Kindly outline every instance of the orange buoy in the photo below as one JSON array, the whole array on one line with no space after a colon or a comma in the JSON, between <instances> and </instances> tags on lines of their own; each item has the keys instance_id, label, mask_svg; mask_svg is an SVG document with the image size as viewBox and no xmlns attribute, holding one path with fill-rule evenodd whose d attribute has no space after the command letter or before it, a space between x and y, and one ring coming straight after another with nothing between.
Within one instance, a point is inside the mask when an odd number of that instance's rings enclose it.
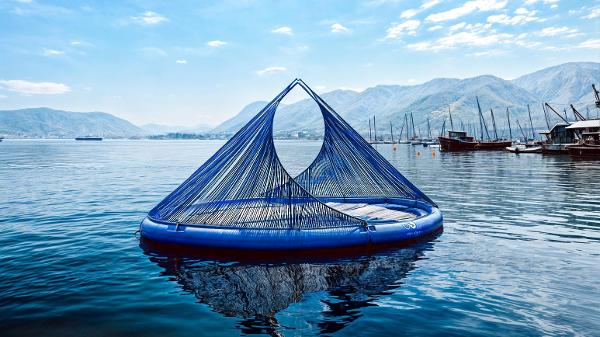
<instances>
[{"instance_id":1,"label":"orange buoy","mask_svg":"<svg viewBox=\"0 0 600 337\"><path fill-rule=\"evenodd\" d=\"M434 150L432 153L432 157L435 157L436 156L436 152Z\"/></svg>"},{"instance_id":2,"label":"orange buoy","mask_svg":"<svg viewBox=\"0 0 600 337\"><path fill-rule=\"evenodd\" d=\"M419 152L418 150L416 153L417 156L420 156L421 154L420 150Z\"/></svg>"}]
</instances>

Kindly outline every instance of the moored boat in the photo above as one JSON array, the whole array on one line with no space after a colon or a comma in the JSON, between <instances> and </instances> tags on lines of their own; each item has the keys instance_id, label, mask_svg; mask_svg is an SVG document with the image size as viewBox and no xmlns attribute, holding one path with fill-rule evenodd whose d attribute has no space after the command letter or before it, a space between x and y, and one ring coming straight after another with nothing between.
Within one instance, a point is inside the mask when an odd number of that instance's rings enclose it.
<instances>
[{"instance_id":1,"label":"moored boat","mask_svg":"<svg viewBox=\"0 0 600 337\"><path fill-rule=\"evenodd\" d=\"M104 139L101 137L87 136L84 136L80 137L76 137L75 140L78 141L101 141Z\"/></svg>"},{"instance_id":2,"label":"moored boat","mask_svg":"<svg viewBox=\"0 0 600 337\"><path fill-rule=\"evenodd\" d=\"M444 137L442 136L438 137L439 142L441 150L446 152L463 151L472 151L477 149L476 147L478 143L473 137L467 135L467 133L463 131L448 131L448 137Z\"/></svg>"},{"instance_id":3,"label":"moored boat","mask_svg":"<svg viewBox=\"0 0 600 337\"><path fill-rule=\"evenodd\" d=\"M588 144L582 143L584 144L572 145L567 147L567 151L571 157L581 159L600 159L600 145L594 144Z\"/></svg>"},{"instance_id":4,"label":"moored boat","mask_svg":"<svg viewBox=\"0 0 600 337\"><path fill-rule=\"evenodd\" d=\"M568 130L573 130L576 138L579 139L579 143L575 145L571 145L566 147L568 154L575 158L579 158L600 159L600 119L594 120L585 120L576 122L565 128Z\"/></svg>"},{"instance_id":5,"label":"moored boat","mask_svg":"<svg viewBox=\"0 0 600 337\"><path fill-rule=\"evenodd\" d=\"M544 131L540 131L539 134L545 136L546 138L542 144L542 153L547 154L568 154L567 146L577 145L572 129L566 129L571 123L556 123L550 130Z\"/></svg>"},{"instance_id":6,"label":"moored boat","mask_svg":"<svg viewBox=\"0 0 600 337\"><path fill-rule=\"evenodd\" d=\"M533 145L517 144L517 145L506 147L506 150L512 153L518 153L516 154L523 153L542 153L542 147L538 145L539 146Z\"/></svg>"}]
</instances>

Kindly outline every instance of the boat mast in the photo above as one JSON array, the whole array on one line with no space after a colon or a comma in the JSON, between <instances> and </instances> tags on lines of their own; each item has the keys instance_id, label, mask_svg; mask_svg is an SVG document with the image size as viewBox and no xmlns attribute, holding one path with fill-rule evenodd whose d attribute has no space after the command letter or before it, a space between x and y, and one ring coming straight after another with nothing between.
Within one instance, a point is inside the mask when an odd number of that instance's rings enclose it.
<instances>
[{"instance_id":1,"label":"boat mast","mask_svg":"<svg viewBox=\"0 0 600 337\"><path fill-rule=\"evenodd\" d=\"M518 119L516 121L519 128L525 140L526 142L527 140L527 136L526 134L521 127L519 122Z\"/></svg>"},{"instance_id":2,"label":"boat mast","mask_svg":"<svg viewBox=\"0 0 600 337\"><path fill-rule=\"evenodd\" d=\"M585 121L586 119L576 110L572 104L570 104L570 106L575 116L576 120L579 118L581 121Z\"/></svg>"},{"instance_id":3,"label":"boat mast","mask_svg":"<svg viewBox=\"0 0 600 337\"><path fill-rule=\"evenodd\" d=\"M408 116L405 112L405 119L406 131L407 129L406 134L406 140L408 143L409 139L409 128L410 126L408 122Z\"/></svg>"},{"instance_id":4,"label":"boat mast","mask_svg":"<svg viewBox=\"0 0 600 337\"><path fill-rule=\"evenodd\" d=\"M413 139L417 139L417 138L414 122L414 118L412 112L411 113L411 120L413 135Z\"/></svg>"},{"instance_id":5,"label":"boat mast","mask_svg":"<svg viewBox=\"0 0 600 337\"><path fill-rule=\"evenodd\" d=\"M567 113L566 108L563 108L564 113L566 121L567 120L568 122L568 117Z\"/></svg>"},{"instance_id":6,"label":"boat mast","mask_svg":"<svg viewBox=\"0 0 600 337\"><path fill-rule=\"evenodd\" d=\"M429 118L428 116L427 118L428 134L428 139L431 139L431 132Z\"/></svg>"},{"instance_id":7,"label":"boat mast","mask_svg":"<svg viewBox=\"0 0 600 337\"><path fill-rule=\"evenodd\" d=\"M390 130L391 138L391 142L394 143L393 129L392 122L390 122Z\"/></svg>"},{"instance_id":8,"label":"boat mast","mask_svg":"<svg viewBox=\"0 0 600 337\"><path fill-rule=\"evenodd\" d=\"M454 131L453 121L451 113L450 106L448 108L451 127L451 131Z\"/></svg>"},{"instance_id":9,"label":"boat mast","mask_svg":"<svg viewBox=\"0 0 600 337\"><path fill-rule=\"evenodd\" d=\"M487 126L485 122L477 96L476 97L477 104L480 120L481 136L481 140L483 140L483 135L484 127L487 137L487 139L490 140L490 138Z\"/></svg>"},{"instance_id":10,"label":"boat mast","mask_svg":"<svg viewBox=\"0 0 600 337\"><path fill-rule=\"evenodd\" d=\"M369 141L372 141L372 137L371 124L371 120L369 117Z\"/></svg>"},{"instance_id":11,"label":"boat mast","mask_svg":"<svg viewBox=\"0 0 600 337\"><path fill-rule=\"evenodd\" d=\"M440 133L440 137L443 137L445 133L446 118L444 118L444 119Z\"/></svg>"},{"instance_id":12,"label":"boat mast","mask_svg":"<svg viewBox=\"0 0 600 337\"><path fill-rule=\"evenodd\" d=\"M491 119L492 117L493 128L496 141L497 140L499 139L498 136L496 124L494 114L492 109L490 107Z\"/></svg>"},{"instance_id":13,"label":"boat mast","mask_svg":"<svg viewBox=\"0 0 600 337\"><path fill-rule=\"evenodd\" d=\"M599 108L600 108L600 92L596 89L595 84L592 84L592 88L594 92L596 102L595 103L596 107Z\"/></svg>"},{"instance_id":14,"label":"boat mast","mask_svg":"<svg viewBox=\"0 0 600 337\"><path fill-rule=\"evenodd\" d=\"M511 130L510 115L509 109L508 106L506 110L508 125L510 139L511 141L513 140L512 129Z\"/></svg>"},{"instance_id":15,"label":"boat mast","mask_svg":"<svg viewBox=\"0 0 600 337\"><path fill-rule=\"evenodd\" d=\"M534 127L533 127L531 115L529 103L527 106L528 109L528 113L530 124L532 135L532 140L535 140L535 136Z\"/></svg>"},{"instance_id":16,"label":"boat mast","mask_svg":"<svg viewBox=\"0 0 600 337\"><path fill-rule=\"evenodd\" d=\"M403 132L405 125L405 123L404 123L401 128L400 133L398 139L400 141L401 141Z\"/></svg>"},{"instance_id":17,"label":"boat mast","mask_svg":"<svg viewBox=\"0 0 600 337\"><path fill-rule=\"evenodd\" d=\"M565 122L565 123L570 124L567 119L566 119L555 110L554 110L546 101L545 106L551 110L561 119Z\"/></svg>"},{"instance_id":18,"label":"boat mast","mask_svg":"<svg viewBox=\"0 0 600 337\"><path fill-rule=\"evenodd\" d=\"M543 113L544 111L545 120L547 125L548 131L550 131L550 127L547 111L545 106L542 102Z\"/></svg>"},{"instance_id":19,"label":"boat mast","mask_svg":"<svg viewBox=\"0 0 600 337\"><path fill-rule=\"evenodd\" d=\"M375 116L373 116L373 124L374 132L375 142L377 142L378 141L377 136L376 121Z\"/></svg>"}]
</instances>

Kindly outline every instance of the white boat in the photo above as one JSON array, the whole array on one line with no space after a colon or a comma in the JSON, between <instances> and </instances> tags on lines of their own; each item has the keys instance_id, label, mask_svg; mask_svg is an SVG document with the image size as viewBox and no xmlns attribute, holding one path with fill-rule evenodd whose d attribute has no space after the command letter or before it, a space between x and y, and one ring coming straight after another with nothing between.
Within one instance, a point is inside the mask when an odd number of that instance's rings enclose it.
<instances>
[{"instance_id":1,"label":"white boat","mask_svg":"<svg viewBox=\"0 0 600 337\"><path fill-rule=\"evenodd\" d=\"M508 147L506 147L506 150L512 153L541 153L542 151L542 146L534 145L530 145L518 144Z\"/></svg>"}]
</instances>

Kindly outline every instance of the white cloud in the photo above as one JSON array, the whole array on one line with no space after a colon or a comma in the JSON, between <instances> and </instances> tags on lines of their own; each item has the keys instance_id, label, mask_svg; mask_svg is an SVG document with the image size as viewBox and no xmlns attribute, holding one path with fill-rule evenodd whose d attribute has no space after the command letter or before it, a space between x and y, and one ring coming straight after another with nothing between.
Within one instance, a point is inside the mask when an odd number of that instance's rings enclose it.
<instances>
[{"instance_id":1,"label":"white cloud","mask_svg":"<svg viewBox=\"0 0 600 337\"><path fill-rule=\"evenodd\" d=\"M582 42L577 45L578 48L589 49L600 49L600 39L589 39L587 40Z\"/></svg>"},{"instance_id":2,"label":"white cloud","mask_svg":"<svg viewBox=\"0 0 600 337\"><path fill-rule=\"evenodd\" d=\"M0 94L0 99L4 99L8 98L8 96Z\"/></svg>"},{"instance_id":3,"label":"white cloud","mask_svg":"<svg viewBox=\"0 0 600 337\"><path fill-rule=\"evenodd\" d=\"M273 33L291 35L293 35L293 29L287 26L284 26L273 29L271 32Z\"/></svg>"},{"instance_id":4,"label":"white cloud","mask_svg":"<svg viewBox=\"0 0 600 337\"><path fill-rule=\"evenodd\" d=\"M180 64L187 64L187 60L183 59L179 59L175 61L177 62L175 63Z\"/></svg>"},{"instance_id":5,"label":"white cloud","mask_svg":"<svg viewBox=\"0 0 600 337\"><path fill-rule=\"evenodd\" d=\"M216 48L217 47L223 46L227 44L227 42L219 40L214 40L207 42L207 44L208 46Z\"/></svg>"},{"instance_id":6,"label":"white cloud","mask_svg":"<svg viewBox=\"0 0 600 337\"><path fill-rule=\"evenodd\" d=\"M572 34L577 32L577 29L571 28L564 26L562 27L547 27L536 33L536 35L540 36L547 37L555 36L561 34Z\"/></svg>"},{"instance_id":7,"label":"white cloud","mask_svg":"<svg viewBox=\"0 0 600 337\"><path fill-rule=\"evenodd\" d=\"M420 26L421 22L418 20L408 20L398 24L394 24L389 28L387 29L386 34L387 32L385 39L395 39L399 38L402 34L406 33L411 35L415 34L417 28Z\"/></svg>"},{"instance_id":8,"label":"white cloud","mask_svg":"<svg viewBox=\"0 0 600 337\"><path fill-rule=\"evenodd\" d=\"M146 11L139 16L132 16L131 19L135 22L139 24L146 25L153 25L160 24L160 23L168 21L169 20L165 17L155 12L150 11Z\"/></svg>"},{"instance_id":9,"label":"white cloud","mask_svg":"<svg viewBox=\"0 0 600 337\"><path fill-rule=\"evenodd\" d=\"M551 8L556 8L559 1L560 0L542 0L542 3L551 5ZM524 3L524 5L533 5L541 1L539 0L526 0Z\"/></svg>"},{"instance_id":10,"label":"white cloud","mask_svg":"<svg viewBox=\"0 0 600 337\"><path fill-rule=\"evenodd\" d=\"M440 3L442 1L438 0L426 0L428 1L424 1L420 7L416 9L408 9L402 12L401 14L401 18L407 19L411 18L425 10L430 8Z\"/></svg>"},{"instance_id":11,"label":"white cloud","mask_svg":"<svg viewBox=\"0 0 600 337\"><path fill-rule=\"evenodd\" d=\"M335 23L331 25L331 32L334 33L339 33L350 32L350 30L346 27L341 24L337 23Z\"/></svg>"},{"instance_id":12,"label":"white cloud","mask_svg":"<svg viewBox=\"0 0 600 337\"><path fill-rule=\"evenodd\" d=\"M482 23L462 25L462 23L455 25L456 29L455 30L464 28L465 31L451 33L438 39L430 41L423 41L407 45L407 48L418 51L432 51L455 48L462 46L487 46L499 44L506 44L513 43L514 38L513 34L504 33L500 33L490 28L491 24L480 24Z\"/></svg>"},{"instance_id":13,"label":"white cloud","mask_svg":"<svg viewBox=\"0 0 600 337\"><path fill-rule=\"evenodd\" d=\"M462 22L457 24L456 24L449 27L449 31L454 31L459 30L463 28L467 25L466 22Z\"/></svg>"},{"instance_id":14,"label":"white cloud","mask_svg":"<svg viewBox=\"0 0 600 337\"><path fill-rule=\"evenodd\" d=\"M428 9L442 2L440 1L442 0L427 0L426 2L425 0L421 6L422 9Z\"/></svg>"},{"instance_id":15,"label":"white cloud","mask_svg":"<svg viewBox=\"0 0 600 337\"><path fill-rule=\"evenodd\" d=\"M469 14L478 11L483 12L502 9L506 6L507 2L506 0L471 0L466 2L461 6L450 10L429 15L426 19L426 21L433 22L440 22L452 20Z\"/></svg>"},{"instance_id":16,"label":"white cloud","mask_svg":"<svg viewBox=\"0 0 600 337\"><path fill-rule=\"evenodd\" d=\"M52 49L48 49L44 48L43 51L43 55L46 56L55 56L64 55L65 53L64 51Z\"/></svg>"},{"instance_id":17,"label":"white cloud","mask_svg":"<svg viewBox=\"0 0 600 337\"><path fill-rule=\"evenodd\" d=\"M270 66L272 67L267 67L263 69L256 71L256 73L260 76L271 74L279 72L283 72L287 70L285 67L279 66Z\"/></svg>"},{"instance_id":18,"label":"white cloud","mask_svg":"<svg viewBox=\"0 0 600 337\"><path fill-rule=\"evenodd\" d=\"M582 18L587 19L592 19L598 17L600 17L600 7L596 7L591 9L588 15L582 16Z\"/></svg>"},{"instance_id":19,"label":"white cloud","mask_svg":"<svg viewBox=\"0 0 600 337\"><path fill-rule=\"evenodd\" d=\"M4 86L7 90L24 94L33 95L37 94L46 95L63 94L69 92L70 88L66 85L61 83L47 82L33 82L22 80L0 80L0 85Z\"/></svg>"},{"instance_id":20,"label":"white cloud","mask_svg":"<svg viewBox=\"0 0 600 337\"><path fill-rule=\"evenodd\" d=\"M434 31L439 30L444 28L443 26L439 25L434 25L436 26L432 26L427 29L429 31Z\"/></svg>"},{"instance_id":21,"label":"white cloud","mask_svg":"<svg viewBox=\"0 0 600 337\"><path fill-rule=\"evenodd\" d=\"M529 10L525 8L521 7L515 10L515 15L511 17L505 14L492 15L487 18L487 23L497 23L507 25L518 25L541 20L534 15L537 13L535 10Z\"/></svg>"},{"instance_id":22,"label":"white cloud","mask_svg":"<svg viewBox=\"0 0 600 337\"><path fill-rule=\"evenodd\" d=\"M406 19L411 18L418 14L419 12L419 10L415 9L407 9L401 13L401 18L405 18Z\"/></svg>"}]
</instances>

